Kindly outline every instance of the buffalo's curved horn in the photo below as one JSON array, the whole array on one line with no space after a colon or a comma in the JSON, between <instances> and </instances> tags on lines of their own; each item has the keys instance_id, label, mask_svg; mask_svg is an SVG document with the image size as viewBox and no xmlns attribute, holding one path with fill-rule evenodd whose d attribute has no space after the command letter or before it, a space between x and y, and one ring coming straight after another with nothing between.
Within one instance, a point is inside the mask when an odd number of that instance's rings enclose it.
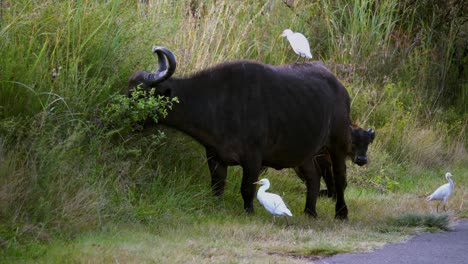
<instances>
[{"instance_id":1,"label":"buffalo's curved horn","mask_svg":"<svg viewBox=\"0 0 468 264\"><path fill-rule=\"evenodd\" d=\"M146 85L151 87L171 77L175 71L176 67L176 58L174 54L167 48L158 46L154 46L152 51L157 54L158 58L159 68L154 72L147 75L144 81Z\"/></svg>"},{"instance_id":2,"label":"buffalo's curved horn","mask_svg":"<svg viewBox=\"0 0 468 264\"><path fill-rule=\"evenodd\" d=\"M369 128L368 131L369 134L371 138L371 143L375 138L375 131L373 129Z\"/></svg>"},{"instance_id":3,"label":"buffalo's curved horn","mask_svg":"<svg viewBox=\"0 0 468 264\"><path fill-rule=\"evenodd\" d=\"M133 88L141 84L143 88L144 87L153 87L157 84L162 82L167 79L171 77L175 71L176 67L176 58L174 54L167 48L158 46L153 46L153 52L157 54L158 58L158 63L159 67L156 71L151 73L144 71L139 71L134 73L129 79L129 83L128 87L127 94L130 94Z\"/></svg>"}]
</instances>

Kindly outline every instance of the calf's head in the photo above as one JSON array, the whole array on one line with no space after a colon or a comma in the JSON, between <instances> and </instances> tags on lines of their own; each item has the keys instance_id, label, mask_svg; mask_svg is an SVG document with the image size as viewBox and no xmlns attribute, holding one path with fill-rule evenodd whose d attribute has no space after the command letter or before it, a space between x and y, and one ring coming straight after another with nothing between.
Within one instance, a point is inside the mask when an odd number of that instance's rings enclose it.
<instances>
[{"instance_id":1,"label":"calf's head","mask_svg":"<svg viewBox=\"0 0 468 264\"><path fill-rule=\"evenodd\" d=\"M360 166L367 164L367 151L368 147L373 141L375 137L375 131L372 129L365 130L361 128L356 126L352 126L351 141L352 139L352 153L353 157L352 158L354 163Z\"/></svg>"}]
</instances>

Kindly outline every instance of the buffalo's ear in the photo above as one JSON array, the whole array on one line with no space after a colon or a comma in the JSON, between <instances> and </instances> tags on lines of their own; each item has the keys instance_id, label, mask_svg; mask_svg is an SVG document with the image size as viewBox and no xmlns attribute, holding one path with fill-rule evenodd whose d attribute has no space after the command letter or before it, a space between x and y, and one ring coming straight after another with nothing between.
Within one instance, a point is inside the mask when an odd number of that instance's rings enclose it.
<instances>
[{"instance_id":1,"label":"buffalo's ear","mask_svg":"<svg viewBox=\"0 0 468 264\"><path fill-rule=\"evenodd\" d=\"M353 126L350 126L351 130L351 135L354 136L356 135L358 129Z\"/></svg>"},{"instance_id":2,"label":"buffalo's ear","mask_svg":"<svg viewBox=\"0 0 468 264\"><path fill-rule=\"evenodd\" d=\"M359 130L358 128L354 126L350 126L351 130L351 144L354 145L358 143L359 141Z\"/></svg>"},{"instance_id":3,"label":"buffalo's ear","mask_svg":"<svg viewBox=\"0 0 468 264\"><path fill-rule=\"evenodd\" d=\"M369 128L367 132L369 133L370 137L370 143L372 143L375 138L375 131L373 129Z\"/></svg>"}]
</instances>

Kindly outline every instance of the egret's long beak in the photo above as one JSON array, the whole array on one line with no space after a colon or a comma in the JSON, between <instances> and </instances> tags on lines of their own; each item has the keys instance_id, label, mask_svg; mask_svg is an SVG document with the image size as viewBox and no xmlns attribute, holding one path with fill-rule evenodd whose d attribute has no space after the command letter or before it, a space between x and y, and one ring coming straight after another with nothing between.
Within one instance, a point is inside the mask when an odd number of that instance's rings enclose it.
<instances>
[{"instance_id":1,"label":"egret's long beak","mask_svg":"<svg viewBox=\"0 0 468 264\"><path fill-rule=\"evenodd\" d=\"M284 34L281 34L277 37L280 38L281 38L285 36Z\"/></svg>"},{"instance_id":2,"label":"egret's long beak","mask_svg":"<svg viewBox=\"0 0 468 264\"><path fill-rule=\"evenodd\" d=\"M257 184L257 185L261 183L258 181L253 183L253 184Z\"/></svg>"}]
</instances>

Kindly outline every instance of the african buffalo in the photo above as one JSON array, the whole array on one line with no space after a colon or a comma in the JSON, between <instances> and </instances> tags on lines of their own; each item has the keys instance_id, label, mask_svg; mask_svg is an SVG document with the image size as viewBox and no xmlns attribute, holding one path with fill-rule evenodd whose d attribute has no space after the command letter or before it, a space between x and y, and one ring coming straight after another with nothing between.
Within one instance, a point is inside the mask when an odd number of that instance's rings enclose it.
<instances>
[{"instance_id":1,"label":"african buffalo","mask_svg":"<svg viewBox=\"0 0 468 264\"><path fill-rule=\"evenodd\" d=\"M375 138L375 131L371 129L365 130L355 125L351 126L352 132L352 152L348 155L354 163L360 166L367 164L367 151L369 144L371 144ZM324 149L316 156L317 165L319 172L319 176L323 178L326 185L326 189L320 191L318 196L327 196L331 198L336 198L336 194L335 190L334 179L332 169L332 162L328 150Z\"/></svg>"},{"instance_id":2,"label":"african buffalo","mask_svg":"<svg viewBox=\"0 0 468 264\"><path fill-rule=\"evenodd\" d=\"M153 51L158 55L159 69L155 72L138 71L130 77L127 92L131 92L138 85L144 89L154 88L158 94L178 98L179 102L160 123L184 132L200 143L205 147L212 179L213 192L217 195L223 194L227 173L227 166L240 165L243 170L241 189L245 211L254 212L253 202L255 194L255 184L260 172L264 166L277 169L294 168L305 182L307 189L305 212L316 217L316 204L320 181L314 160L317 153L323 148L329 150L332 162L337 197L335 212L335 218L346 219L348 212L344 197L344 189L346 181L346 169L345 160L352 147L351 142L350 97L346 89L328 69L320 62L275 66L244 60L222 63L184 78L170 78L176 67L176 59L173 53L164 47L154 47Z\"/></svg>"}]
</instances>

